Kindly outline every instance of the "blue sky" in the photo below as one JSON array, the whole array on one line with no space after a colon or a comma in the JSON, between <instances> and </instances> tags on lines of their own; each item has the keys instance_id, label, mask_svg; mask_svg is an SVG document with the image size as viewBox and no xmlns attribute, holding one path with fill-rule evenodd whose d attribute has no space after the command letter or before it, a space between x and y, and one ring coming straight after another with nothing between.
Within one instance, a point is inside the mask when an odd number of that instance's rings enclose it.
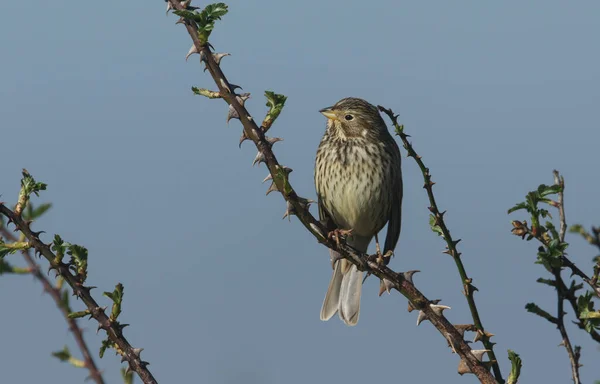
<instances>
[{"instance_id":1,"label":"blue sky","mask_svg":"<svg viewBox=\"0 0 600 384\"><path fill-rule=\"evenodd\" d=\"M89 283L98 286L97 299L109 304L99 293L121 282L126 286L122 321L131 324L125 333L134 346L145 348L143 355L159 382L278 383L386 381L468 383L477 379L456 375L457 358L429 322L415 328L416 313L406 313L406 300L398 294L377 298L378 282L371 278L365 285L359 326L349 329L336 319L321 323L319 312L330 274L327 250L316 243L295 218L281 221L286 205L279 195L264 196L265 166L250 167L256 151L248 142L238 149L239 122L225 123L226 104L191 95L190 86L214 88L209 76L201 71L197 56L183 60L191 41L174 16L164 16L164 2L64 3L35 1L6 2L0 15L2 150L0 194L5 202L16 201L21 167L50 186L37 202L51 201L55 207L35 225L48 242L56 232L66 240L87 246L90 252ZM227 77L253 95L246 105L255 117L267 112L262 94L266 88L289 96L287 105L271 132L286 139L273 147L280 162L294 169L290 181L301 196L315 198L312 176L314 156L326 122L318 110L350 95L395 109L432 174L438 201L453 235L459 239L465 265L477 288L476 298L486 329L495 334L496 352L505 375L510 371L505 350L514 349L524 360L522 382L570 382L569 364L555 327L523 310L530 300L554 312L555 292L534 282L546 272L534 263L536 246L510 235L510 219L505 211L540 183L552 183L552 169L559 169L567 179L566 206L568 223L598 224L597 113L600 98L599 3L592 1L473 2L341 1L325 2L229 1L230 10L210 38L217 50L232 53L221 64ZM87 374L51 359L50 352L75 344L51 300L31 277L1 276L0 285L3 336L0 351L2 380L16 384L46 381L82 382ZM403 166L405 190L402 235L391 267L397 270L420 269L414 283L431 299L440 298L453 309L444 313L454 323L468 323L470 317L454 262L440 252L445 245L428 227L427 199L416 163L405 157ZM584 333L571 329L574 342L582 345L582 381L600 379L596 365L600 352ZM594 250L575 237L569 236L571 258L589 272ZM119 382L119 359L109 352L99 363L109 383ZM81 322L95 354L101 340L92 322Z\"/></svg>"}]
</instances>

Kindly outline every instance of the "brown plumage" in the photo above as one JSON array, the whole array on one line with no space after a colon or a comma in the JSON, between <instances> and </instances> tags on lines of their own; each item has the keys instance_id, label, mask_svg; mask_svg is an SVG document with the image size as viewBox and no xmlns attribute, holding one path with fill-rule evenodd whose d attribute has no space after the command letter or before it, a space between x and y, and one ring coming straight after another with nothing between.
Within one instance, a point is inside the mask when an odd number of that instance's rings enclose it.
<instances>
[{"instance_id":1,"label":"brown plumage","mask_svg":"<svg viewBox=\"0 0 600 384\"><path fill-rule=\"evenodd\" d=\"M388 230L384 246L383 253L394 250L400 235L402 190L401 158L397 144L389 132L377 108L364 100L356 98L344 98L333 106L320 111L328 118L326 131L318 148L315 169L315 182L318 198L320 219L331 229L352 230L352 234L347 238L347 243L358 251L366 252L371 239L388 223ZM337 311L342 320L348 325L356 325L359 317L360 301L363 273L345 259L341 259L336 252L330 250L330 257L335 267L321 311L321 320L329 320Z\"/></svg>"}]
</instances>

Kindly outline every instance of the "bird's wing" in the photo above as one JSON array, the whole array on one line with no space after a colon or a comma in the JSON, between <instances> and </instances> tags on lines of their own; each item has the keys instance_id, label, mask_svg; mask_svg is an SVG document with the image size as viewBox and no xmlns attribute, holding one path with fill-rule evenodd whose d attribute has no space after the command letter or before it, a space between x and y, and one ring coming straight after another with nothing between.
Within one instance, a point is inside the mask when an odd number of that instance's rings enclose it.
<instances>
[{"instance_id":1,"label":"bird's wing","mask_svg":"<svg viewBox=\"0 0 600 384\"><path fill-rule=\"evenodd\" d=\"M388 251L393 251L397 244L399 238L401 227L401 209L403 193L403 187L401 169L399 175L397 175L392 194L392 202L386 238L384 246L384 254Z\"/></svg>"},{"instance_id":2,"label":"bird's wing","mask_svg":"<svg viewBox=\"0 0 600 384\"><path fill-rule=\"evenodd\" d=\"M322 224L323 224L328 231L332 231L332 230L336 229L336 226L331 215L324 206L323 201L320 195L321 194L317 194L318 200L319 219Z\"/></svg>"}]
</instances>

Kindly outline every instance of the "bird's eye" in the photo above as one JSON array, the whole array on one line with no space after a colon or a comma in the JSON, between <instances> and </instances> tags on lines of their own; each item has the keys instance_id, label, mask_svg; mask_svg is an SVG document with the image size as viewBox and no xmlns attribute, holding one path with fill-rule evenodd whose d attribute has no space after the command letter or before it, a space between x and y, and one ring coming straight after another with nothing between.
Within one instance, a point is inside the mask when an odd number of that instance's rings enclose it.
<instances>
[{"instance_id":1,"label":"bird's eye","mask_svg":"<svg viewBox=\"0 0 600 384\"><path fill-rule=\"evenodd\" d=\"M346 117L344 117L346 121L350 121L354 119L354 117L352 115L348 114L346 115L344 116Z\"/></svg>"}]
</instances>

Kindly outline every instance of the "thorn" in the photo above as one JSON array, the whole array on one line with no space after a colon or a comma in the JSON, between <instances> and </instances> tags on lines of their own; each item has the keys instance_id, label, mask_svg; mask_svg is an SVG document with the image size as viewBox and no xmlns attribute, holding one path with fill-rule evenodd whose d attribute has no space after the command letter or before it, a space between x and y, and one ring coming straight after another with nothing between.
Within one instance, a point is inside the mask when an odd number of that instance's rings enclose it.
<instances>
[{"instance_id":1,"label":"thorn","mask_svg":"<svg viewBox=\"0 0 600 384\"><path fill-rule=\"evenodd\" d=\"M228 53L212 53L213 57L217 65L219 66L221 61L223 57L230 56L230 54ZM207 68L205 66L204 70L205 72Z\"/></svg>"},{"instance_id":2,"label":"thorn","mask_svg":"<svg viewBox=\"0 0 600 384\"><path fill-rule=\"evenodd\" d=\"M228 113L226 122L229 123L230 119L234 118L239 119L239 115L232 105L230 104L228 108ZM250 93L242 93L244 94L236 95L237 102L238 101L243 107L245 102L245 101L250 98ZM240 141L240 145L241 147L241 143L243 140Z\"/></svg>"},{"instance_id":3,"label":"thorn","mask_svg":"<svg viewBox=\"0 0 600 384\"><path fill-rule=\"evenodd\" d=\"M228 123L232 118L239 119L239 115L232 105L230 104L228 108L228 113L226 121ZM240 147L241 145L241 140L240 142Z\"/></svg>"},{"instance_id":4,"label":"thorn","mask_svg":"<svg viewBox=\"0 0 600 384\"><path fill-rule=\"evenodd\" d=\"M265 163L266 161L266 159L264 155L261 151L258 151L258 152L254 159L252 163L252 167L253 166L257 163L261 163L261 162Z\"/></svg>"},{"instance_id":5,"label":"thorn","mask_svg":"<svg viewBox=\"0 0 600 384\"><path fill-rule=\"evenodd\" d=\"M232 92L230 88L225 80L221 78L222 79L219 79L220 84L227 92L232 93Z\"/></svg>"},{"instance_id":6,"label":"thorn","mask_svg":"<svg viewBox=\"0 0 600 384\"><path fill-rule=\"evenodd\" d=\"M268 189L266 193L266 195L268 195L272 192L276 192L279 191L275 183L273 182L272 182ZM285 219L285 216L284 217Z\"/></svg>"},{"instance_id":7,"label":"thorn","mask_svg":"<svg viewBox=\"0 0 600 384\"><path fill-rule=\"evenodd\" d=\"M102 324L98 324L97 331L96 329L96 333L97 335L102 328L103 330L103 328Z\"/></svg>"},{"instance_id":8,"label":"thorn","mask_svg":"<svg viewBox=\"0 0 600 384\"><path fill-rule=\"evenodd\" d=\"M241 86L230 83L229 82L230 89L232 93L235 92L236 89L244 89Z\"/></svg>"},{"instance_id":9,"label":"thorn","mask_svg":"<svg viewBox=\"0 0 600 384\"><path fill-rule=\"evenodd\" d=\"M243 129L242 134L239 141L239 148L241 148L242 143L247 140L249 140L249 137L247 137L245 132Z\"/></svg>"},{"instance_id":10,"label":"thorn","mask_svg":"<svg viewBox=\"0 0 600 384\"><path fill-rule=\"evenodd\" d=\"M318 234L323 238L325 238L325 236L318 227L318 226L313 223L310 223L310 227Z\"/></svg>"},{"instance_id":11,"label":"thorn","mask_svg":"<svg viewBox=\"0 0 600 384\"><path fill-rule=\"evenodd\" d=\"M172 8L173 10L173 7L170 1L167 1L166 15L168 15L169 12Z\"/></svg>"},{"instance_id":12,"label":"thorn","mask_svg":"<svg viewBox=\"0 0 600 384\"><path fill-rule=\"evenodd\" d=\"M380 282L379 296L380 296L385 292L387 292L389 295L391 291L391 289L396 287L396 284L387 279L381 279Z\"/></svg>"},{"instance_id":13,"label":"thorn","mask_svg":"<svg viewBox=\"0 0 600 384\"><path fill-rule=\"evenodd\" d=\"M265 137L266 140L269 144L271 148L276 142L283 141L284 139L277 137Z\"/></svg>"},{"instance_id":14,"label":"thorn","mask_svg":"<svg viewBox=\"0 0 600 384\"><path fill-rule=\"evenodd\" d=\"M122 355L120 362L122 363L126 361L127 361L127 359L126 355Z\"/></svg>"},{"instance_id":15,"label":"thorn","mask_svg":"<svg viewBox=\"0 0 600 384\"><path fill-rule=\"evenodd\" d=\"M186 55L185 59L188 60L189 56L191 56L193 54L198 54L199 52L196 47L195 44L193 44Z\"/></svg>"},{"instance_id":16,"label":"thorn","mask_svg":"<svg viewBox=\"0 0 600 384\"><path fill-rule=\"evenodd\" d=\"M409 270L411 271L404 272L403 275L404 279L413 284L413 279L412 279L414 274L420 272L420 270Z\"/></svg>"},{"instance_id":17,"label":"thorn","mask_svg":"<svg viewBox=\"0 0 600 384\"><path fill-rule=\"evenodd\" d=\"M141 348L134 348L133 351L135 355L139 358L141 354L141 352L145 349Z\"/></svg>"},{"instance_id":18,"label":"thorn","mask_svg":"<svg viewBox=\"0 0 600 384\"><path fill-rule=\"evenodd\" d=\"M131 373L132 369L131 370L131 365L128 364L127 368L126 366L125 374L127 374Z\"/></svg>"},{"instance_id":19,"label":"thorn","mask_svg":"<svg viewBox=\"0 0 600 384\"><path fill-rule=\"evenodd\" d=\"M416 325L419 326L422 321L427 320L428 320L426 315L425 314L421 309L418 314L417 323Z\"/></svg>"},{"instance_id":20,"label":"thorn","mask_svg":"<svg viewBox=\"0 0 600 384\"><path fill-rule=\"evenodd\" d=\"M474 343L480 340L484 340L484 334L486 339L490 340L488 339L495 335L491 333L486 331L482 332L481 330L477 330L476 334L473 341Z\"/></svg>"},{"instance_id":21,"label":"thorn","mask_svg":"<svg viewBox=\"0 0 600 384\"><path fill-rule=\"evenodd\" d=\"M282 219L284 219L287 217L291 219L291 215L295 215L298 213L297 212L293 205L290 201L287 201L286 207L286 211ZM298 197L298 202L303 210L308 210L310 204L315 202L314 200L302 198L303 197Z\"/></svg>"},{"instance_id":22,"label":"thorn","mask_svg":"<svg viewBox=\"0 0 600 384\"><path fill-rule=\"evenodd\" d=\"M456 330L457 330L460 335L464 337L464 333L467 331L476 331L476 328L474 324L457 324L455 325L454 326Z\"/></svg>"},{"instance_id":23,"label":"thorn","mask_svg":"<svg viewBox=\"0 0 600 384\"><path fill-rule=\"evenodd\" d=\"M283 169L286 175L289 175L293 170L292 168L285 166L279 166L277 167ZM262 181L263 183L267 181L268 180L272 180L272 176L269 172L269 175Z\"/></svg>"},{"instance_id":24,"label":"thorn","mask_svg":"<svg viewBox=\"0 0 600 384\"><path fill-rule=\"evenodd\" d=\"M121 331L126 327L130 326L130 324L119 324L118 327L119 331Z\"/></svg>"},{"instance_id":25,"label":"thorn","mask_svg":"<svg viewBox=\"0 0 600 384\"><path fill-rule=\"evenodd\" d=\"M451 309L451 307L443 305L431 304L430 305L430 306L436 315L441 316L443 316L443 311L447 309Z\"/></svg>"},{"instance_id":26,"label":"thorn","mask_svg":"<svg viewBox=\"0 0 600 384\"><path fill-rule=\"evenodd\" d=\"M472 372L466 363L463 359L461 359L458 366L458 373L461 375L467 374ZM477 360L482 361L483 355L485 353L491 351L489 350L486 349L482 350L471 350L471 352L475 357Z\"/></svg>"}]
</instances>

